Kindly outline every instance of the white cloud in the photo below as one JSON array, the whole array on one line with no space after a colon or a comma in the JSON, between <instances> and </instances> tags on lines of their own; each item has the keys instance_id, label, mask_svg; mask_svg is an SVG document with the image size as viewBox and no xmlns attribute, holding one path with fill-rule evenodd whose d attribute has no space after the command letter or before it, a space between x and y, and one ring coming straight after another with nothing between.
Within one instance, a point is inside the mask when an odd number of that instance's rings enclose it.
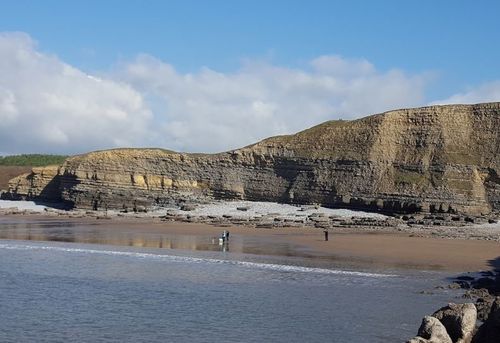
<instances>
[{"instance_id":1,"label":"white cloud","mask_svg":"<svg viewBox=\"0 0 500 343\"><path fill-rule=\"evenodd\" d=\"M368 61L364 59L354 59L346 60L339 56L322 56L312 60L311 65L318 71L333 76L337 78L341 77L345 77L362 76L371 75L376 73L375 67Z\"/></svg>"},{"instance_id":2,"label":"white cloud","mask_svg":"<svg viewBox=\"0 0 500 343\"><path fill-rule=\"evenodd\" d=\"M337 56L322 56L312 61L306 70L284 68L267 63L248 62L235 73L222 73L206 68L192 74L181 74L172 66L148 55L140 55L135 61L120 66L114 76L133 86L157 104L155 112L158 119L162 123L160 131L163 137L161 144L175 149L193 151L219 151L243 146L269 136L295 132L327 120L342 118L347 119L401 107L415 106L423 103L425 79L423 75L410 76L398 70L379 72L368 61L347 59Z\"/></svg>"},{"instance_id":3,"label":"white cloud","mask_svg":"<svg viewBox=\"0 0 500 343\"><path fill-rule=\"evenodd\" d=\"M496 102L500 101L500 81L494 81L479 85L478 87L472 88L465 92L455 94L446 99L441 100L433 102L433 104L471 104L485 102Z\"/></svg>"},{"instance_id":4,"label":"white cloud","mask_svg":"<svg viewBox=\"0 0 500 343\"><path fill-rule=\"evenodd\" d=\"M171 65L148 55L140 55L134 60L120 65L111 73L104 72L100 75L88 75L54 56L41 52L27 34L0 33L0 144L0 150L8 153L23 152L46 152L71 153L120 146L154 146L186 151L214 152L240 147L272 135L292 133L327 120L342 118L347 119L397 108L421 105L424 101L426 75L409 75L399 70L380 71L368 61L361 59L348 59L338 56L319 56L303 69L286 68L267 63L251 61L244 63L240 69L231 73L222 73L206 68L187 74L180 73Z\"/></svg>"},{"instance_id":5,"label":"white cloud","mask_svg":"<svg viewBox=\"0 0 500 343\"><path fill-rule=\"evenodd\" d=\"M152 115L140 94L128 85L108 80L97 80L65 63L56 57L39 52L33 40L27 35L20 33L0 34L0 112L0 150L12 153L21 152L52 152L71 153L120 145L136 145L149 144L147 127Z\"/></svg>"}]
</instances>

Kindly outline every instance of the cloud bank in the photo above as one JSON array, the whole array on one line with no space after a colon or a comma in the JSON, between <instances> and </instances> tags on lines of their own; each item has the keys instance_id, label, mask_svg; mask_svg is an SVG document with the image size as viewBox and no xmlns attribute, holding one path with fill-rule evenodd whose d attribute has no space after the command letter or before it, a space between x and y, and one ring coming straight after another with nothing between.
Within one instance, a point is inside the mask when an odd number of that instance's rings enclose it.
<instances>
[{"instance_id":1,"label":"cloud bank","mask_svg":"<svg viewBox=\"0 0 500 343\"><path fill-rule=\"evenodd\" d=\"M36 45L30 37L24 34L0 34L0 112L0 151L9 152L73 152L114 146L147 144L148 122L153 117L141 94L134 90L131 86L114 81L92 77L54 57L37 51Z\"/></svg>"},{"instance_id":2,"label":"cloud bank","mask_svg":"<svg viewBox=\"0 0 500 343\"><path fill-rule=\"evenodd\" d=\"M475 88L471 88L467 91L462 93L458 93L446 99L440 100L433 102L433 104L469 104L474 103L489 102L500 101L500 81L495 81L483 84Z\"/></svg>"},{"instance_id":3,"label":"cloud bank","mask_svg":"<svg viewBox=\"0 0 500 343\"><path fill-rule=\"evenodd\" d=\"M205 68L194 74L181 74L172 66L150 56L144 55L129 63L119 67L115 77L128 84L132 85L155 104L155 113L161 125L158 129L164 139L161 143L181 150L218 151L246 145L268 136L295 132L329 119L350 118L398 107L417 105L423 101L424 78L420 76L408 76L396 69L382 74L366 60L350 60L335 56L324 56L312 61L306 70L285 68L262 62L247 62L236 73L221 73Z\"/></svg>"},{"instance_id":4,"label":"cloud bank","mask_svg":"<svg viewBox=\"0 0 500 343\"><path fill-rule=\"evenodd\" d=\"M22 33L2 33L0 39L0 150L4 153L47 152L54 153L77 153L115 147L159 147L183 151L216 152L244 146L272 135L292 133L327 120L342 118L349 119L396 108L425 105L426 74L411 75L399 70L381 71L365 59L350 59L339 56L319 56L300 69L287 68L260 61L247 61L234 73L222 73L206 68L187 74L180 73L171 65L152 56L140 55L98 75L90 75L39 49L31 37ZM446 102L467 102L479 98L499 98L499 84L493 84L452 97Z\"/></svg>"}]
</instances>

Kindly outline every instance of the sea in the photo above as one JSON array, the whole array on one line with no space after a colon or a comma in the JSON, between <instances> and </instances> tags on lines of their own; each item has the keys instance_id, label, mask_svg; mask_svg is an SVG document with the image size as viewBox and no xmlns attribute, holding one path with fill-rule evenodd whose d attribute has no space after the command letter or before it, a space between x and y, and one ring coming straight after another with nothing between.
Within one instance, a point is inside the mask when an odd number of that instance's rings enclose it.
<instances>
[{"instance_id":1,"label":"sea","mask_svg":"<svg viewBox=\"0 0 500 343\"><path fill-rule=\"evenodd\" d=\"M227 249L149 248L131 246L69 242L63 239L33 240L23 234L20 239L12 239L13 235L3 235L0 241L0 342L310 342L403 342L415 335L423 317L451 301L460 302L460 292L435 287L448 283L449 272L378 268L351 268L333 261L296 256L238 253ZM21 230L24 224L19 222L14 231L10 225L9 233ZM70 232L71 228L59 227L57 232Z\"/></svg>"}]
</instances>

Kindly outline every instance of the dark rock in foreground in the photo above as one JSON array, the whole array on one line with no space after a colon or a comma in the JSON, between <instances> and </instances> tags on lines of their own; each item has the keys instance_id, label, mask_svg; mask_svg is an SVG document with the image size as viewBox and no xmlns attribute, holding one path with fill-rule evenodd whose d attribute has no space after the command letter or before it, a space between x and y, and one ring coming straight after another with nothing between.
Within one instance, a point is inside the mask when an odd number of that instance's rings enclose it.
<instances>
[{"instance_id":1,"label":"dark rock in foreground","mask_svg":"<svg viewBox=\"0 0 500 343\"><path fill-rule=\"evenodd\" d=\"M500 342L500 298L498 298L493 302L488 319L484 323L478 330L472 341L474 343L496 343Z\"/></svg>"},{"instance_id":2,"label":"dark rock in foreground","mask_svg":"<svg viewBox=\"0 0 500 343\"><path fill-rule=\"evenodd\" d=\"M429 316L425 316L422 321L422 323L418 331L418 336L407 342L410 343L426 343L430 342L437 343L453 343L453 342L448 334L446 329L442 323L437 319L433 317Z\"/></svg>"},{"instance_id":3,"label":"dark rock in foreground","mask_svg":"<svg viewBox=\"0 0 500 343\"><path fill-rule=\"evenodd\" d=\"M453 342L462 342L467 343L471 341L476 324L477 316L477 310L474 304L470 303L462 304L455 304L451 303L435 312L432 316L440 321L445 327L449 335Z\"/></svg>"},{"instance_id":4,"label":"dark rock in foreground","mask_svg":"<svg viewBox=\"0 0 500 343\"><path fill-rule=\"evenodd\" d=\"M471 303L461 304L455 304L451 303L437 311L431 316L425 316L418 331L418 336L408 341L408 343L470 343L473 337L475 331L477 315L477 311L475 305Z\"/></svg>"}]
</instances>

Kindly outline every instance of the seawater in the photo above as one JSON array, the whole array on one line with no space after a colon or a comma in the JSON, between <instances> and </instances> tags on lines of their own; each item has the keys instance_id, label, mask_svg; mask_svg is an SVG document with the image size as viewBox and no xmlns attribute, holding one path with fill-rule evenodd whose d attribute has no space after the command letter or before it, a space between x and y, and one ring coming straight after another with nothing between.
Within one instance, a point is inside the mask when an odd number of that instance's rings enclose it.
<instances>
[{"instance_id":1,"label":"seawater","mask_svg":"<svg viewBox=\"0 0 500 343\"><path fill-rule=\"evenodd\" d=\"M458 294L445 290L435 290L433 294L419 294L423 290L430 290L445 282L445 275L438 272L383 270L348 270L326 265L317 266L307 259L249 255L220 252L151 249L90 244L12 240L0 240L0 342L401 342L415 335L422 317L453 299Z\"/></svg>"}]
</instances>

